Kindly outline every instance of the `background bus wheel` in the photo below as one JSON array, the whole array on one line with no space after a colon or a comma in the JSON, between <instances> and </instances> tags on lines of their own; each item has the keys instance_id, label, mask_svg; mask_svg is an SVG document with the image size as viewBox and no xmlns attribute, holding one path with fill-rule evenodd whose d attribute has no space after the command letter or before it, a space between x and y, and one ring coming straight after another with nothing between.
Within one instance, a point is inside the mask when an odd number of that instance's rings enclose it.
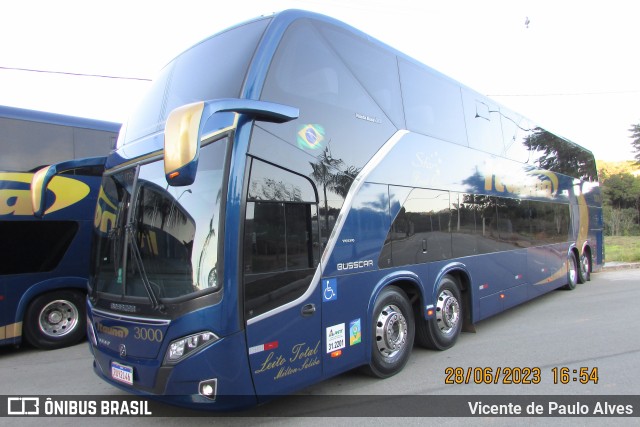
<instances>
[{"instance_id":1,"label":"background bus wheel","mask_svg":"<svg viewBox=\"0 0 640 427\"><path fill-rule=\"evenodd\" d=\"M68 346L77 343L86 335L86 314L84 294L76 291L57 291L38 296L32 301L27 310L25 317L24 338L32 345L41 349L54 349Z\"/></svg>"},{"instance_id":2,"label":"background bus wheel","mask_svg":"<svg viewBox=\"0 0 640 427\"><path fill-rule=\"evenodd\" d=\"M374 307L372 321L372 352L371 361L368 367L368 373L380 378L387 378L401 371L409 359L413 345L415 332L414 327L414 320L412 308L403 291L394 286L389 286L380 293Z\"/></svg>"},{"instance_id":3,"label":"background bus wheel","mask_svg":"<svg viewBox=\"0 0 640 427\"><path fill-rule=\"evenodd\" d=\"M568 257L567 283L564 287L564 289L571 290L575 289L578 282L579 268L575 254L571 251Z\"/></svg>"},{"instance_id":4,"label":"background bus wheel","mask_svg":"<svg viewBox=\"0 0 640 427\"><path fill-rule=\"evenodd\" d=\"M582 254L580 258L580 263L578 271L578 283L585 283L590 280L591 264L591 259L589 253L585 250Z\"/></svg>"},{"instance_id":5,"label":"background bus wheel","mask_svg":"<svg viewBox=\"0 0 640 427\"><path fill-rule=\"evenodd\" d=\"M416 323L416 338L418 343L424 347L437 350L446 350L454 345L458 337L462 327L463 321L463 315L461 295L457 281L453 276L445 275L440 282L438 288L436 304L436 311L433 317L427 320L420 316Z\"/></svg>"}]
</instances>

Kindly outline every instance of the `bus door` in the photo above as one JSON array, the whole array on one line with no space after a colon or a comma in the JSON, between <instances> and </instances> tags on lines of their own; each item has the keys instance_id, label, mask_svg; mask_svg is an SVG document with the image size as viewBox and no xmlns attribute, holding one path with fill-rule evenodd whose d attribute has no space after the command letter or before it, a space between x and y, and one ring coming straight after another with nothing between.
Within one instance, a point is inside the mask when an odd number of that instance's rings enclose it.
<instances>
[{"instance_id":1,"label":"bus door","mask_svg":"<svg viewBox=\"0 0 640 427\"><path fill-rule=\"evenodd\" d=\"M322 375L321 333L321 300L320 287L310 288L317 266L320 246L317 236L317 204L251 201L247 205L245 224L243 268L244 308L249 359L256 392L259 396L284 394L317 381Z\"/></svg>"}]
</instances>

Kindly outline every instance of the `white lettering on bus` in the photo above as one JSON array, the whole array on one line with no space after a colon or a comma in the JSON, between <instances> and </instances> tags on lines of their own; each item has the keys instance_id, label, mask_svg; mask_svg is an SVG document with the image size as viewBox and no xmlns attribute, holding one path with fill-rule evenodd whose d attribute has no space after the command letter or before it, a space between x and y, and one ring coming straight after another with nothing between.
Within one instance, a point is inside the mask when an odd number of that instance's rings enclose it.
<instances>
[{"instance_id":1,"label":"white lettering on bus","mask_svg":"<svg viewBox=\"0 0 640 427\"><path fill-rule=\"evenodd\" d=\"M356 261L352 262L340 263L337 264L337 268L340 272L342 270L346 270L359 269L369 267L373 267L373 260L363 260L361 261Z\"/></svg>"}]
</instances>

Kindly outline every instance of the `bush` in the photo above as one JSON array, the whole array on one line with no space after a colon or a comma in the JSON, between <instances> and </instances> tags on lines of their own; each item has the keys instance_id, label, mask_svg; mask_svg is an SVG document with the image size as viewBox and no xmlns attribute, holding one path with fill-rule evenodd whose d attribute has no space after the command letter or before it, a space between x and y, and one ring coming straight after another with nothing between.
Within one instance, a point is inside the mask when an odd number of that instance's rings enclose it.
<instances>
[{"instance_id":1,"label":"bush","mask_svg":"<svg viewBox=\"0 0 640 427\"><path fill-rule=\"evenodd\" d=\"M604 232L606 236L631 236L640 234L640 226L637 225L638 213L634 208L620 209L613 208L607 204L603 208Z\"/></svg>"}]
</instances>

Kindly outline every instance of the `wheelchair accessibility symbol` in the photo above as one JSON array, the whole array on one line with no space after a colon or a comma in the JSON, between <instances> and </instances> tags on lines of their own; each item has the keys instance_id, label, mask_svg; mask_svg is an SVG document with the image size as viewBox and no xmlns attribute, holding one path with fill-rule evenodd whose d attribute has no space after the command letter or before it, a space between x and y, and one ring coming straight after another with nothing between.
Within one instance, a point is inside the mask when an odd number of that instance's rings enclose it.
<instances>
[{"instance_id":1,"label":"wheelchair accessibility symbol","mask_svg":"<svg viewBox=\"0 0 640 427\"><path fill-rule=\"evenodd\" d=\"M337 286L337 279L334 278L330 279L323 279L322 283L323 291L323 302L331 301L333 300L337 300L337 295L338 291Z\"/></svg>"}]
</instances>

